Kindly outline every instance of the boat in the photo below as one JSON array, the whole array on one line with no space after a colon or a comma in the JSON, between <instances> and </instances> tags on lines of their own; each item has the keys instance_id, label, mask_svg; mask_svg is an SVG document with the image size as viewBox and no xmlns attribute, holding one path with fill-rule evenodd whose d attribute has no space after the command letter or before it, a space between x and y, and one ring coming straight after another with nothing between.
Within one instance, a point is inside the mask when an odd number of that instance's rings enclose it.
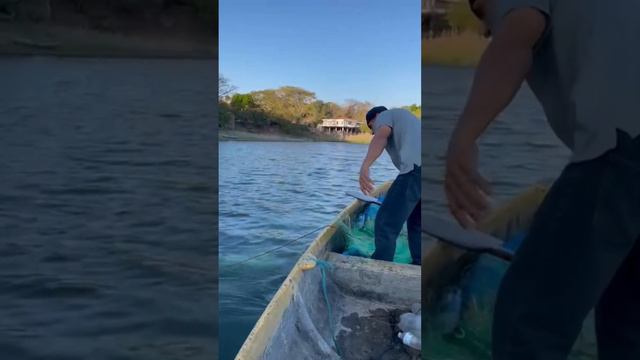
<instances>
[{"instance_id":1,"label":"boat","mask_svg":"<svg viewBox=\"0 0 640 360\"><path fill-rule=\"evenodd\" d=\"M490 328L495 298L501 277L508 267L509 262L489 254L464 250L447 242L431 239L426 246L423 239L422 259L423 275L421 280L423 316L422 349L423 359L438 360L452 359L461 360L490 360L491 339ZM503 241L505 248L510 243L510 239L522 239L530 226L535 213L549 190L549 184L536 184L496 209L478 226L479 230ZM594 317L593 311L585 321L583 329L576 343L569 359L574 360L597 360L597 350L595 334ZM423 228L423 238L429 237ZM459 301L453 301L457 297Z\"/></svg>"},{"instance_id":2,"label":"boat","mask_svg":"<svg viewBox=\"0 0 640 360\"><path fill-rule=\"evenodd\" d=\"M356 199L339 214L331 226L325 228L304 252L273 297L250 333L236 356L235 360L326 359L405 359L419 358L419 352L404 346L397 337L397 331L393 326L400 314L411 311L421 300L420 286L421 266L393 262L379 261L364 257L345 255L346 243L344 224L352 224L373 205ZM379 198L383 197L390 185L389 181L378 188L372 195Z\"/></svg>"}]
</instances>

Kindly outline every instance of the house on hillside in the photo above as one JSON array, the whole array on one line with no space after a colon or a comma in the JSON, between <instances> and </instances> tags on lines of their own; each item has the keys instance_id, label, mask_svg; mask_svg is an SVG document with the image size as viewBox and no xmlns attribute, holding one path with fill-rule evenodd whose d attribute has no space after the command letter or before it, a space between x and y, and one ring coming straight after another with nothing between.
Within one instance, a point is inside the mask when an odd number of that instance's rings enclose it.
<instances>
[{"instance_id":1,"label":"house on hillside","mask_svg":"<svg viewBox=\"0 0 640 360\"><path fill-rule=\"evenodd\" d=\"M462 1L463 0L422 0L422 30L423 36L428 37L426 38L436 37L448 32L453 31L447 20L447 10L453 5Z\"/></svg>"},{"instance_id":2,"label":"house on hillside","mask_svg":"<svg viewBox=\"0 0 640 360\"><path fill-rule=\"evenodd\" d=\"M361 128L362 122L356 120L350 119L339 118L337 119L323 119L321 124L317 126L324 132L330 134L334 134L343 136L350 135L358 134L361 132Z\"/></svg>"}]
</instances>

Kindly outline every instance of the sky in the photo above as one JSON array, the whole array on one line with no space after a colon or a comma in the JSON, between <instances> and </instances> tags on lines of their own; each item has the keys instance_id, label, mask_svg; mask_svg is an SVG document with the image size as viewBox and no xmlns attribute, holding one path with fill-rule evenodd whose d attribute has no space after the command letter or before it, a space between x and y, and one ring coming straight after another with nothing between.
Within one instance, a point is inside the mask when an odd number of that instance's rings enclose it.
<instances>
[{"instance_id":1,"label":"sky","mask_svg":"<svg viewBox=\"0 0 640 360\"><path fill-rule=\"evenodd\" d=\"M376 105L394 107L421 103L420 0L219 0L219 70L241 93L289 85L301 87L315 93L319 100L341 103L349 99L371 102Z\"/></svg>"}]
</instances>

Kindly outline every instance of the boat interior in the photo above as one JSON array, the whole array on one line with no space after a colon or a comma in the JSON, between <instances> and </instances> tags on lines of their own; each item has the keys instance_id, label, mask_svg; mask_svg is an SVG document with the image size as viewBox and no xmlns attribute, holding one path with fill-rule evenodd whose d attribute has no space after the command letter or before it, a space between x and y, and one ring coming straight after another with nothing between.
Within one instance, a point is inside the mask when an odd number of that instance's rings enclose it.
<instances>
[{"instance_id":1,"label":"boat interior","mask_svg":"<svg viewBox=\"0 0 640 360\"><path fill-rule=\"evenodd\" d=\"M373 260L368 258L343 254L347 246L348 233L355 225L357 216L367 209L369 205L360 204L356 211L343 213L338 222L343 226L337 226L329 232L326 246L314 255L320 260L314 268L305 271L293 290L293 299L283 314L282 318L264 354L263 359L398 359L420 359L420 353L403 345L397 335L396 325L401 314L409 311L420 302L420 266Z\"/></svg>"},{"instance_id":2,"label":"boat interior","mask_svg":"<svg viewBox=\"0 0 640 360\"><path fill-rule=\"evenodd\" d=\"M277 292L245 344L249 344L236 360L311 359L390 359L477 360L490 359L490 327L495 296L499 281L510 263L491 255L468 252L436 240L423 233L422 240L422 266L372 260L364 256L349 256L349 232L362 226L358 216L367 210L369 205L360 202L353 204L342 212L335 223L313 242ZM480 230L504 241L506 247L516 237L524 237L547 190L547 186L534 186L497 209L479 226ZM397 337L399 315L412 310L422 302L422 352L415 351L402 344ZM597 360L593 313L588 318L571 354L570 360ZM451 297L451 288L465 290L455 294L467 294ZM461 303L451 302L455 298L462 298ZM442 306L453 303L458 306Z\"/></svg>"}]
</instances>

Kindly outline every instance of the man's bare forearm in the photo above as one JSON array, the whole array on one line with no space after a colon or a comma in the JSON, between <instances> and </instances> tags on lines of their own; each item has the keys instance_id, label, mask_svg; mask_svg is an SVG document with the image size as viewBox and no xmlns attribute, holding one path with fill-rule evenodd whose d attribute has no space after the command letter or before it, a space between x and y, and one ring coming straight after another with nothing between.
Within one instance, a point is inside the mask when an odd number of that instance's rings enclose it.
<instances>
[{"instance_id":1,"label":"man's bare forearm","mask_svg":"<svg viewBox=\"0 0 640 360\"><path fill-rule=\"evenodd\" d=\"M521 9L509 15L501 28L487 48L478 66L469 98L455 132L455 137L464 141L475 141L485 130L492 121L506 108L520 88L531 68L534 46L544 31L545 23L545 17L534 9Z\"/></svg>"},{"instance_id":2,"label":"man's bare forearm","mask_svg":"<svg viewBox=\"0 0 640 360\"><path fill-rule=\"evenodd\" d=\"M380 156L384 150L387 143L387 138L380 136L374 136L368 148L368 151L363 161L361 168L369 168Z\"/></svg>"},{"instance_id":3,"label":"man's bare forearm","mask_svg":"<svg viewBox=\"0 0 640 360\"><path fill-rule=\"evenodd\" d=\"M456 137L469 141L476 141L492 121L507 107L521 86L531 65L532 49L525 46L511 46L493 43L489 45L479 64L468 101L456 129Z\"/></svg>"}]
</instances>

